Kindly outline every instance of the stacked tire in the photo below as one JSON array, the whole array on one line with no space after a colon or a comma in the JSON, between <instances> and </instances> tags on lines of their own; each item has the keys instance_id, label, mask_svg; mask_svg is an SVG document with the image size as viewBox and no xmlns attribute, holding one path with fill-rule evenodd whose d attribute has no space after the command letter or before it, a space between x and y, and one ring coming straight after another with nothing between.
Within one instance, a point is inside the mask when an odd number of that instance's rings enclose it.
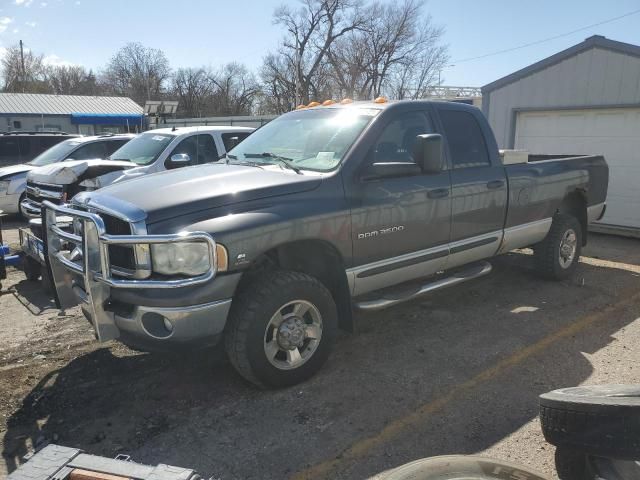
<instances>
[{"instance_id":1,"label":"stacked tire","mask_svg":"<svg viewBox=\"0 0 640 480\"><path fill-rule=\"evenodd\" d=\"M556 467L561 480L582 480L594 477L590 469L589 457L605 458L616 460L640 460L640 385L601 385L559 389L540 396L540 419L543 433L547 441L556 446ZM637 477L640 478L640 466Z\"/></svg>"}]
</instances>

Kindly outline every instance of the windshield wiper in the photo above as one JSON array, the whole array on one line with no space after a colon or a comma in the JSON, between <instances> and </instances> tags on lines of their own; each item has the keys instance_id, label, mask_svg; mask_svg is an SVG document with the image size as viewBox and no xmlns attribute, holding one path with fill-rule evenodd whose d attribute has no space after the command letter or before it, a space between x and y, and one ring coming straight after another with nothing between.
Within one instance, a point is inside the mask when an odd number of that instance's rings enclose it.
<instances>
[{"instance_id":1,"label":"windshield wiper","mask_svg":"<svg viewBox=\"0 0 640 480\"><path fill-rule=\"evenodd\" d=\"M228 166L229 162L229 159L236 160L237 160L237 157L238 156L227 153L226 155L225 153L225 162Z\"/></svg>"},{"instance_id":2,"label":"windshield wiper","mask_svg":"<svg viewBox=\"0 0 640 480\"><path fill-rule=\"evenodd\" d=\"M279 155L274 154L270 152L265 152L261 153L244 153L245 158L271 158L277 161L281 164L292 170L298 174L302 174L301 170L297 167L291 163L293 159Z\"/></svg>"}]
</instances>

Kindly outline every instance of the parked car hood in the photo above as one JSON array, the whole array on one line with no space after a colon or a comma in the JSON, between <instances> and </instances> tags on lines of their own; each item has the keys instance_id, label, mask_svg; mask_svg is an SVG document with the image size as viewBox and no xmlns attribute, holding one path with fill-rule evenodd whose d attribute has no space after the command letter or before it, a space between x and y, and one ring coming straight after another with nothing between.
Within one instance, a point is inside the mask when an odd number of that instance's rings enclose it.
<instances>
[{"instance_id":1,"label":"parked car hood","mask_svg":"<svg viewBox=\"0 0 640 480\"><path fill-rule=\"evenodd\" d=\"M195 212L253 200L311 190L320 185L321 177L314 174L298 175L292 172L275 169L265 169L249 166L217 164L182 168L137 178L124 182L112 184L94 192L84 192L75 197L74 201L103 207L125 202L146 213L147 222L152 223Z\"/></svg>"},{"instance_id":2,"label":"parked car hood","mask_svg":"<svg viewBox=\"0 0 640 480\"><path fill-rule=\"evenodd\" d=\"M31 170L27 176L28 181L58 185L69 185L85 179L94 178L107 173L131 168L137 165L127 161L103 160L95 159L93 160L76 160L60 162L37 168Z\"/></svg>"},{"instance_id":3,"label":"parked car hood","mask_svg":"<svg viewBox=\"0 0 640 480\"><path fill-rule=\"evenodd\" d=\"M24 173L36 168L36 167L26 164L19 164L0 168L0 179L4 179L12 176L13 175Z\"/></svg>"}]
</instances>

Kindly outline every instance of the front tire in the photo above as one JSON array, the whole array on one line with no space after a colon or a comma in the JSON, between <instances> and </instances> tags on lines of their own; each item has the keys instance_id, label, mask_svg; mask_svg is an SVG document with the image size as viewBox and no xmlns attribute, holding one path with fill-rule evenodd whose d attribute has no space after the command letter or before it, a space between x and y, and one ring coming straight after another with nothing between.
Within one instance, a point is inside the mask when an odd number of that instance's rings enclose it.
<instances>
[{"instance_id":1,"label":"front tire","mask_svg":"<svg viewBox=\"0 0 640 480\"><path fill-rule=\"evenodd\" d=\"M41 274L42 267L38 261L26 255L22 258L23 264L23 270L28 281L36 282L40 278Z\"/></svg>"},{"instance_id":2,"label":"front tire","mask_svg":"<svg viewBox=\"0 0 640 480\"><path fill-rule=\"evenodd\" d=\"M303 273L287 271L274 271L262 275L244 288L234 300L225 335L225 346L229 359L238 372L247 380L261 387L284 387L299 383L313 376L326 361L332 348L337 328L337 311L335 303L328 289L315 278Z\"/></svg>"},{"instance_id":3,"label":"front tire","mask_svg":"<svg viewBox=\"0 0 640 480\"><path fill-rule=\"evenodd\" d=\"M552 225L545 239L534 247L534 257L537 270L543 277L554 280L564 280L573 274L577 266L581 252L583 234L581 225L575 217L565 214L556 214L553 219Z\"/></svg>"},{"instance_id":4,"label":"front tire","mask_svg":"<svg viewBox=\"0 0 640 480\"><path fill-rule=\"evenodd\" d=\"M26 193L22 193L20 197L19 196L18 206L17 210L22 220L24 220L28 221L30 218L23 209L22 205L23 199L24 201L26 197Z\"/></svg>"}]
</instances>

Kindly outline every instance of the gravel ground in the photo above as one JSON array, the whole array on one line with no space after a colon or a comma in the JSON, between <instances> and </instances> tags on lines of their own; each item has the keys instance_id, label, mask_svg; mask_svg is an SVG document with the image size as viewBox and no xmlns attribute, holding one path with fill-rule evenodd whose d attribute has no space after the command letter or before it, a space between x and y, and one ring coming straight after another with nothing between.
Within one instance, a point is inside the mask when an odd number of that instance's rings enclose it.
<instances>
[{"instance_id":1,"label":"gravel ground","mask_svg":"<svg viewBox=\"0 0 640 480\"><path fill-rule=\"evenodd\" d=\"M640 261L640 241L593 234L575 280L551 283L534 276L528 252L512 253L495 260L492 275L379 313L358 316L358 334L341 336L327 365L316 377L297 387L276 391L259 391L241 380L218 351L163 356L138 353L116 343L95 344L90 326L76 309L59 313L37 285L26 281L20 271L10 271L0 298L0 438L4 461L0 463L0 477L17 467L25 453L50 441L110 457L123 452L144 463L166 463L195 468L207 476L224 479L362 478L424 456L479 453L523 464L553 476L553 448L544 442L537 419L537 395L550 389L581 384L610 383L640 383ZM16 243L16 229L9 229L7 239Z\"/></svg>"}]
</instances>

